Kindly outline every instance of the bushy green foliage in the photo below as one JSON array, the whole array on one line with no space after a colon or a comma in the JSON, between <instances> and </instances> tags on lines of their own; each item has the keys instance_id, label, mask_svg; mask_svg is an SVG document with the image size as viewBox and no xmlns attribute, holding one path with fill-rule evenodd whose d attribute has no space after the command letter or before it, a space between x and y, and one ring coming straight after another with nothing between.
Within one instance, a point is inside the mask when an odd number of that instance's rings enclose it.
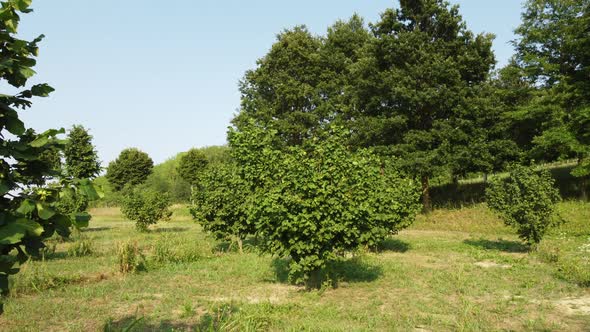
<instances>
[{"instance_id":1,"label":"bushy green foliage","mask_svg":"<svg viewBox=\"0 0 590 332\"><path fill-rule=\"evenodd\" d=\"M486 198L489 207L499 214L506 224L515 228L520 238L530 245L538 244L549 229L556 223L555 210L556 203L561 200L559 192L554 186L554 180L547 171L536 172L531 168L520 166L512 166L508 178L492 181L486 191Z\"/></svg>"},{"instance_id":2,"label":"bushy green foliage","mask_svg":"<svg viewBox=\"0 0 590 332\"><path fill-rule=\"evenodd\" d=\"M169 218L173 213L169 210L170 202L169 196L165 193L161 193L148 189L143 189L137 188L132 190L124 197L121 208L122 214L128 219L136 222L136 228L140 231L147 231L149 226L156 223L160 220Z\"/></svg>"},{"instance_id":3,"label":"bushy green foliage","mask_svg":"<svg viewBox=\"0 0 590 332\"><path fill-rule=\"evenodd\" d=\"M367 28L361 18L356 15L346 22L338 22L329 28L326 36L314 36L304 26L282 31L268 53L258 61L255 69L247 72L241 84L242 102L240 112L232 121L238 129L247 126L249 118L270 125L277 131L277 145L298 145L325 129L325 123L340 123L354 132L348 140L354 148L376 147L379 154L400 156L398 165L414 175L422 177L425 209L430 209L429 179L438 174L451 171L458 176L473 170L484 171L500 163L498 150L510 145L501 135L485 126L496 123L498 110L488 105L487 97L478 98L482 91L479 85L486 81L495 61L491 47L493 38L491 34L475 34L468 29L457 7L442 0L423 0L419 1L400 1L400 9L386 9L379 21Z\"/></svg>"},{"instance_id":4,"label":"bushy green foliage","mask_svg":"<svg viewBox=\"0 0 590 332\"><path fill-rule=\"evenodd\" d=\"M198 149L191 149L185 154L180 157L178 164L177 171L181 178L188 182L192 187L198 183L200 175L207 166L208 162L207 158L203 152Z\"/></svg>"},{"instance_id":5,"label":"bushy green foliage","mask_svg":"<svg viewBox=\"0 0 590 332\"><path fill-rule=\"evenodd\" d=\"M98 194L88 180L63 179L59 181L47 181L60 175L56 167L66 142L58 137L66 131L52 129L40 134L26 127L19 117L17 109L23 110L32 106L31 97L47 97L54 89L46 84L38 84L14 94L0 94L0 297L8 293L8 276L18 273L20 264L24 263L30 255L38 255L44 246L44 241L56 233L63 236L69 236L71 226L81 226L88 221L89 216L79 214L68 216L56 211L56 205L63 190L78 190L89 199L98 198ZM35 73L33 69L39 50L38 43L43 39L42 35L32 41L17 39L16 35L21 14L32 12L30 0L9 0L1 2L0 15L0 47L2 55L0 70L0 77L3 89L9 85L18 89L23 88ZM3 309L0 301L0 315Z\"/></svg>"},{"instance_id":6,"label":"bushy green foliage","mask_svg":"<svg viewBox=\"0 0 590 332\"><path fill-rule=\"evenodd\" d=\"M68 142L65 147L64 152L66 174L73 178L95 178L101 172L101 167L96 150L92 143L92 137L83 126L75 125L70 130L68 134Z\"/></svg>"},{"instance_id":7,"label":"bushy green foliage","mask_svg":"<svg viewBox=\"0 0 590 332\"><path fill-rule=\"evenodd\" d=\"M209 167L202 175L199 190L193 193L193 205L190 210L193 217L202 225L204 230L211 233L216 239L237 241L241 252L242 248L242 241L247 235L255 232L254 225L248 218L249 208L251 201L251 193L248 184L240 175L237 166L230 164L222 164Z\"/></svg>"},{"instance_id":8,"label":"bushy green foliage","mask_svg":"<svg viewBox=\"0 0 590 332\"><path fill-rule=\"evenodd\" d=\"M234 157L241 159L243 176L253 195L255 204L249 204L248 218L240 217L255 225L256 234L262 242L262 249L274 255L291 257L290 274L294 282L310 282L315 286L317 273L345 251L354 250L362 246L375 246L389 235L394 234L411 224L419 209L419 191L416 182L402 177L368 150L351 151L346 145L347 131L338 127L324 131L324 135L304 141L302 146L289 148L283 151L273 150L271 146L261 147L261 143L273 141L273 132L264 130L251 122L247 131L231 132L230 145L245 155Z\"/></svg>"},{"instance_id":9,"label":"bushy green foliage","mask_svg":"<svg viewBox=\"0 0 590 332\"><path fill-rule=\"evenodd\" d=\"M526 0L521 24L515 31L519 37L515 44L517 65L522 69L524 77L535 86L535 94L531 102L521 105L520 114L527 126L533 126L531 157L540 160L550 160L569 158L577 158L580 162L571 174L581 178L583 196L588 197L587 188L590 176L590 85L588 78L590 67L590 39L588 31L590 24L590 0Z\"/></svg>"},{"instance_id":10,"label":"bushy green foliage","mask_svg":"<svg viewBox=\"0 0 590 332\"><path fill-rule=\"evenodd\" d=\"M135 186L144 183L153 170L153 161L146 153L134 148L130 148L122 151L117 159L108 165L106 177L112 187L116 191L120 191L126 186Z\"/></svg>"},{"instance_id":11,"label":"bushy green foliage","mask_svg":"<svg viewBox=\"0 0 590 332\"><path fill-rule=\"evenodd\" d=\"M169 194L170 198L173 203L188 203L191 197L191 185L181 177L178 171L179 164L181 159L187 152L182 152L153 167L153 171L142 186L160 192L165 192ZM100 200L97 204L109 206L117 206L121 204L123 196L120 191L116 191L108 182L105 177L99 177L94 182L104 189L104 198ZM217 165L229 162L229 150L227 146L211 146L197 149L204 154L209 165Z\"/></svg>"},{"instance_id":12,"label":"bushy green foliage","mask_svg":"<svg viewBox=\"0 0 590 332\"><path fill-rule=\"evenodd\" d=\"M83 212L87 210L89 205L89 200L84 196L77 193L73 191L67 191L62 194L56 204L56 209L61 213L67 215L74 213Z\"/></svg>"}]
</instances>

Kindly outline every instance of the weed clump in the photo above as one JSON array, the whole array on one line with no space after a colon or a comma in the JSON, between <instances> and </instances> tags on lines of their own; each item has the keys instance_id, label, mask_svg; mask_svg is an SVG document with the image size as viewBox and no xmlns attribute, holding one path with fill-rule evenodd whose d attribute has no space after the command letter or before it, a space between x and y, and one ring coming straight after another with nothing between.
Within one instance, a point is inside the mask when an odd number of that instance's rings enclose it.
<instances>
[{"instance_id":1,"label":"weed clump","mask_svg":"<svg viewBox=\"0 0 590 332\"><path fill-rule=\"evenodd\" d=\"M82 257L92 255L94 251L92 241L88 239L80 239L72 244L68 249L68 253L67 251L69 257Z\"/></svg>"},{"instance_id":2,"label":"weed clump","mask_svg":"<svg viewBox=\"0 0 590 332\"><path fill-rule=\"evenodd\" d=\"M141 251L136 242L129 242L131 241L119 244L117 250L117 257L119 272L126 274L129 273L133 273L145 270L145 258Z\"/></svg>"}]
</instances>

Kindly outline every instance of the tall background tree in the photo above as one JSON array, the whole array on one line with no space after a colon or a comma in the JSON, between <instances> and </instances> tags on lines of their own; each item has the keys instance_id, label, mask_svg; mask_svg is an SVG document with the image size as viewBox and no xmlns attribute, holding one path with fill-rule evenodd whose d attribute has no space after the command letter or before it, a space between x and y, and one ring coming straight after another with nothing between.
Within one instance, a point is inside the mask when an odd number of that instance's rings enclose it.
<instances>
[{"instance_id":1,"label":"tall background tree","mask_svg":"<svg viewBox=\"0 0 590 332\"><path fill-rule=\"evenodd\" d=\"M177 171L181 178L188 182L192 187L198 184L200 176L209 163L207 157L201 150L193 148L185 154L181 156L177 167Z\"/></svg>"},{"instance_id":2,"label":"tall background tree","mask_svg":"<svg viewBox=\"0 0 590 332\"><path fill-rule=\"evenodd\" d=\"M117 159L110 163L107 169L106 177L112 187L116 191L120 191L126 186L135 186L144 183L153 170L153 161L148 154L135 148L130 148L122 151Z\"/></svg>"},{"instance_id":3,"label":"tall background tree","mask_svg":"<svg viewBox=\"0 0 590 332\"><path fill-rule=\"evenodd\" d=\"M572 158L578 158L578 165L573 171L573 175L581 178L581 187L583 194L587 199L588 178L590 174L590 11L590 0L528 0L525 4L525 10L522 16L522 24L515 30L519 37L514 43L516 50L516 64L523 70L523 75L535 88L532 100L521 107L517 114L526 114L527 118L535 120L535 131L531 140L530 158L539 161L549 161Z\"/></svg>"},{"instance_id":4,"label":"tall background tree","mask_svg":"<svg viewBox=\"0 0 590 332\"><path fill-rule=\"evenodd\" d=\"M362 122L369 118L381 119L383 126L367 126L360 135L367 138L361 145L376 146L385 154L399 156L400 166L410 173L421 178L423 190L423 203L426 210L431 208L429 188L429 179L433 176L447 171L454 158L464 155L456 153L456 146L469 144L470 133L464 131L463 123L471 114L477 86L486 80L495 62L491 48L493 36L488 34L476 35L467 29L457 7L441 0L423 0L419 1L401 0L399 9L386 10L377 23L371 26L374 37L366 48L365 57L355 69L354 110L353 122Z\"/></svg>"},{"instance_id":5,"label":"tall background tree","mask_svg":"<svg viewBox=\"0 0 590 332\"><path fill-rule=\"evenodd\" d=\"M79 125L75 125L68 131L68 139L63 152L65 161L61 176L71 179L94 179L99 175L101 168L96 149L92 143L92 137L84 127ZM61 197L57 206L58 209L61 213L68 214L84 212L88 209L89 203L85 196L78 192L72 190L64 193Z\"/></svg>"},{"instance_id":6,"label":"tall background tree","mask_svg":"<svg viewBox=\"0 0 590 332\"><path fill-rule=\"evenodd\" d=\"M70 130L68 134L68 141L64 149L65 165L65 171L67 175L73 178L94 178L98 176L101 170L101 164L98 158L97 152L92 142L92 137L84 127L80 125L75 125Z\"/></svg>"},{"instance_id":7,"label":"tall background tree","mask_svg":"<svg viewBox=\"0 0 590 332\"><path fill-rule=\"evenodd\" d=\"M258 61L256 69L247 72L240 85L242 96L240 112L232 122L239 129L249 125L249 120L254 119L258 123L277 130L278 136L274 146L282 145L287 146L300 145L305 139L315 135L324 128L326 123L340 120L348 105L347 91L350 84L350 66L359 60L360 50L370 37L362 19L356 15L347 21L339 21L329 28L326 37L313 36L304 25L281 32L268 54Z\"/></svg>"}]
</instances>

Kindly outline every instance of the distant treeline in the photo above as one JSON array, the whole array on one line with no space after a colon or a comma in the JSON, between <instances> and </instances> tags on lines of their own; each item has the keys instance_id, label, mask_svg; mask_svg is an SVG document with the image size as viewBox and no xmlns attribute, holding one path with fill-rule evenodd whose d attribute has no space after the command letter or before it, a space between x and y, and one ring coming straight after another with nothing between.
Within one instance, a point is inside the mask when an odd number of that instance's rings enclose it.
<instances>
[{"instance_id":1,"label":"distant treeline","mask_svg":"<svg viewBox=\"0 0 590 332\"><path fill-rule=\"evenodd\" d=\"M162 163L154 166L152 172L142 186L148 189L152 189L158 192L168 193L173 203L185 203L189 201L191 195L190 184L178 174L178 166L181 159L187 152L181 152ZM123 194L114 190L107 180L105 176L101 176L94 181L104 191L104 198L94 203L95 206L119 206ZM197 149L205 155L210 165L215 165L229 161L229 148L226 146L210 146Z\"/></svg>"}]
</instances>

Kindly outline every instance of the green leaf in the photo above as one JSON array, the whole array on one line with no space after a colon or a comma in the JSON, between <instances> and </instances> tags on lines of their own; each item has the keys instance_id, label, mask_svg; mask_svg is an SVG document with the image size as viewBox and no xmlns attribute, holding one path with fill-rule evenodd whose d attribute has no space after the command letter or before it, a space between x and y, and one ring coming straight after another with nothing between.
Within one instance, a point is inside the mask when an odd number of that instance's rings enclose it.
<instances>
[{"instance_id":1,"label":"green leaf","mask_svg":"<svg viewBox=\"0 0 590 332\"><path fill-rule=\"evenodd\" d=\"M13 19L8 19L10 20L5 20L4 23L8 31L12 33L17 33L18 21Z\"/></svg>"},{"instance_id":2,"label":"green leaf","mask_svg":"<svg viewBox=\"0 0 590 332\"><path fill-rule=\"evenodd\" d=\"M63 215L59 214L61 215L57 215L53 218L53 222L54 220L56 226L56 230L58 234L64 237L68 237L70 234L70 228L72 225L72 219L67 216Z\"/></svg>"},{"instance_id":3,"label":"green leaf","mask_svg":"<svg viewBox=\"0 0 590 332\"><path fill-rule=\"evenodd\" d=\"M52 92L56 90L47 84L38 84L40 85L36 85L31 88L31 91L34 96L43 97L47 97Z\"/></svg>"},{"instance_id":4,"label":"green leaf","mask_svg":"<svg viewBox=\"0 0 590 332\"><path fill-rule=\"evenodd\" d=\"M83 213L76 213L75 216L75 221L76 227L81 228L85 228L89 226L89 222L91 219L91 215L85 212L81 212Z\"/></svg>"},{"instance_id":5,"label":"green leaf","mask_svg":"<svg viewBox=\"0 0 590 332\"><path fill-rule=\"evenodd\" d=\"M43 232L43 227L39 224L31 220L22 218L15 221L0 227L0 245L6 245L15 244L19 242L26 236L40 236Z\"/></svg>"},{"instance_id":6,"label":"green leaf","mask_svg":"<svg viewBox=\"0 0 590 332\"><path fill-rule=\"evenodd\" d=\"M45 136L41 136L39 137L30 143L31 146L36 148L45 146L45 145L49 143L50 139L49 137Z\"/></svg>"},{"instance_id":7,"label":"green leaf","mask_svg":"<svg viewBox=\"0 0 590 332\"><path fill-rule=\"evenodd\" d=\"M0 179L0 195L3 195L10 191L11 188L6 181L2 179L1 181Z\"/></svg>"},{"instance_id":8,"label":"green leaf","mask_svg":"<svg viewBox=\"0 0 590 332\"><path fill-rule=\"evenodd\" d=\"M10 255L1 255L0 258L0 271L6 271L10 272L14 271L14 268L13 268L17 261L15 256Z\"/></svg>"},{"instance_id":9,"label":"green leaf","mask_svg":"<svg viewBox=\"0 0 590 332\"><path fill-rule=\"evenodd\" d=\"M22 12L27 12L32 2L32 0L17 0L15 3L17 9Z\"/></svg>"},{"instance_id":10,"label":"green leaf","mask_svg":"<svg viewBox=\"0 0 590 332\"><path fill-rule=\"evenodd\" d=\"M81 194L86 197L90 200L92 201L100 199L101 197L100 195L91 181L87 180L81 180L80 183L79 189Z\"/></svg>"},{"instance_id":11,"label":"green leaf","mask_svg":"<svg viewBox=\"0 0 590 332\"><path fill-rule=\"evenodd\" d=\"M41 203L39 202L36 204L39 217L44 220L47 220L54 216L56 213L50 206L45 203Z\"/></svg>"},{"instance_id":12,"label":"green leaf","mask_svg":"<svg viewBox=\"0 0 590 332\"><path fill-rule=\"evenodd\" d=\"M34 212L35 208L36 207L34 202L28 199L27 199L23 201L17 210L18 213L25 215L29 215Z\"/></svg>"},{"instance_id":13,"label":"green leaf","mask_svg":"<svg viewBox=\"0 0 590 332\"><path fill-rule=\"evenodd\" d=\"M21 75L28 79L29 78L35 75L36 73L34 70L28 67L21 67L20 70Z\"/></svg>"},{"instance_id":14,"label":"green leaf","mask_svg":"<svg viewBox=\"0 0 590 332\"><path fill-rule=\"evenodd\" d=\"M15 135L22 135L25 131L26 129L23 122L17 117L13 117L9 116L10 117L6 117L6 123L5 125L7 130L11 133Z\"/></svg>"}]
</instances>

